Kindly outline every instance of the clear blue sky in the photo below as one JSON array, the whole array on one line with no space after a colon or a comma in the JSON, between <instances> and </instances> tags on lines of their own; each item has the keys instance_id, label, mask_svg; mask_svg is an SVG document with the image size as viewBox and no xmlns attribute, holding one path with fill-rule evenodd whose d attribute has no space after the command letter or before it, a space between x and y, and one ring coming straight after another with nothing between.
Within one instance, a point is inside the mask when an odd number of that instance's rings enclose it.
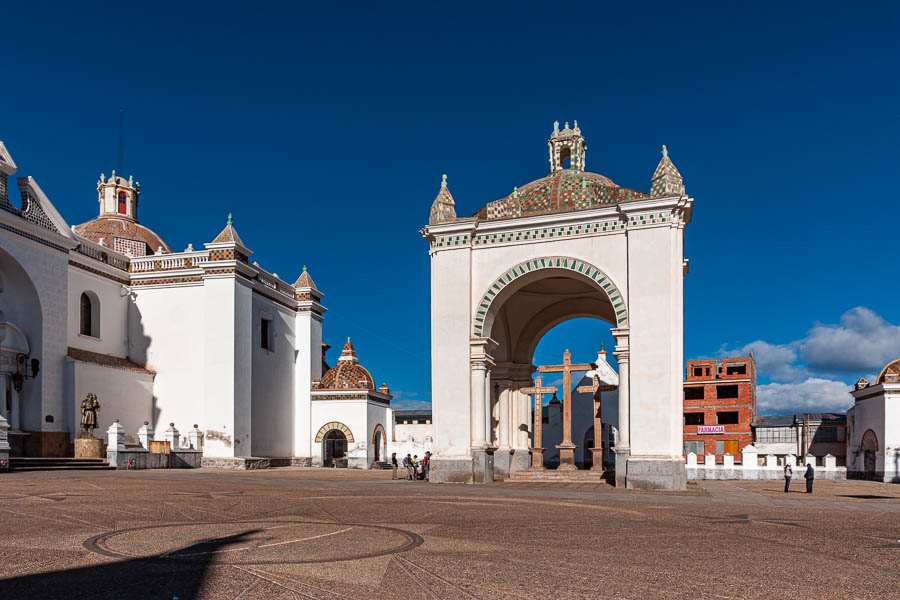
<instances>
[{"instance_id":1,"label":"clear blue sky","mask_svg":"<svg viewBox=\"0 0 900 600\"><path fill-rule=\"evenodd\" d=\"M487 9L464 4L340 4L308 9L305 3L155 3L151 5L18 2L4 5L2 38L6 75L0 88L0 133L25 175L33 175L71 224L96 215L95 180L115 166L119 108L127 109L125 170L142 182L141 220L177 250L213 239L231 211L238 230L260 264L292 282L305 263L326 297L326 341L337 347L350 334L364 363L410 406L430 399L427 244L418 235L445 172L460 214L468 214L547 172L546 141L554 120L578 120L589 144L587 167L621 185L646 191L664 142L697 204L685 243L692 270L685 283L685 357L689 358L755 349L762 362L770 412L837 407L842 385L900 355L896 273L898 94L898 11L893 5L784 3L770 6L685 3L572 3L532 8L519 3ZM592 358L607 327L577 320L556 328L541 344L535 362L558 362L565 346L581 361Z\"/></svg>"}]
</instances>

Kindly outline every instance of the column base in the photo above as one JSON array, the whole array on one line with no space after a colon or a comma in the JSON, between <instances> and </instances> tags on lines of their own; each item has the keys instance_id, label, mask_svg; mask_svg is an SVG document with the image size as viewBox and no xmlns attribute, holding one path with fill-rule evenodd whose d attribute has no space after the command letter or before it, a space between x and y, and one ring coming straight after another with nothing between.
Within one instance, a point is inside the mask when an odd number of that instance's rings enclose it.
<instances>
[{"instance_id":1,"label":"column base","mask_svg":"<svg viewBox=\"0 0 900 600\"><path fill-rule=\"evenodd\" d=\"M664 490L669 491L680 491L686 489L686 472L684 460L680 457L634 456L628 456L626 470L627 470L626 489Z\"/></svg>"},{"instance_id":2,"label":"column base","mask_svg":"<svg viewBox=\"0 0 900 600\"><path fill-rule=\"evenodd\" d=\"M543 456L544 448L539 448L533 447L530 448L531 458L531 465L529 470L544 470Z\"/></svg>"},{"instance_id":3,"label":"column base","mask_svg":"<svg viewBox=\"0 0 900 600\"><path fill-rule=\"evenodd\" d=\"M573 471L578 469L575 463L575 449L577 446L573 444L561 444L556 446L560 454L560 462L557 470L562 471Z\"/></svg>"},{"instance_id":4,"label":"column base","mask_svg":"<svg viewBox=\"0 0 900 600\"><path fill-rule=\"evenodd\" d=\"M531 465L531 460L529 452L527 449L515 448L510 451L510 477L511 477L520 471L525 471L529 469Z\"/></svg>"},{"instance_id":5,"label":"column base","mask_svg":"<svg viewBox=\"0 0 900 600\"><path fill-rule=\"evenodd\" d=\"M604 452L602 448L591 448L592 456L592 465L590 470L602 472L604 467L603 462L603 456Z\"/></svg>"},{"instance_id":6,"label":"column base","mask_svg":"<svg viewBox=\"0 0 900 600\"><path fill-rule=\"evenodd\" d=\"M472 449L472 462L473 466L472 475L472 479L473 483L492 484L494 480L494 455L496 448L489 446L481 449Z\"/></svg>"},{"instance_id":7,"label":"column base","mask_svg":"<svg viewBox=\"0 0 900 600\"><path fill-rule=\"evenodd\" d=\"M626 487L627 464L628 458L630 455L630 448L624 446L618 447L619 446L613 448L615 455L615 487Z\"/></svg>"},{"instance_id":8,"label":"column base","mask_svg":"<svg viewBox=\"0 0 900 600\"><path fill-rule=\"evenodd\" d=\"M431 469L429 473L429 481L433 483L473 483L474 465L474 459L470 456L455 456L445 457L431 456ZM405 470L399 474L405 477ZM473 454L477 449L472 449Z\"/></svg>"},{"instance_id":9,"label":"column base","mask_svg":"<svg viewBox=\"0 0 900 600\"><path fill-rule=\"evenodd\" d=\"M512 466L511 463L513 449L508 447L500 447L495 451L494 458L494 474L497 478L504 479L509 478Z\"/></svg>"}]
</instances>

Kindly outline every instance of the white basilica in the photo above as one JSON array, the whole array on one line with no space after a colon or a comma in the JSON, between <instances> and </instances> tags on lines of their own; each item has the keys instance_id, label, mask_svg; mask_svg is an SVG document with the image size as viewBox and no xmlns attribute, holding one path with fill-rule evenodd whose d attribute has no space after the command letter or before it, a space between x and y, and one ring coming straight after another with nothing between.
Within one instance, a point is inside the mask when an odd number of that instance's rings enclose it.
<instances>
[{"instance_id":1,"label":"white basilica","mask_svg":"<svg viewBox=\"0 0 900 600\"><path fill-rule=\"evenodd\" d=\"M389 388L377 384L358 360L349 339L333 369L326 365L322 340L323 298L305 267L296 282L290 284L254 262L229 217L225 228L202 248L173 252L160 236L138 222L140 183L114 174L97 181L98 218L70 228L31 176L17 179L22 205L14 206L8 195L8 180L18 169L4 145L0 142L0 435L7 428L11 455L71 456L73 439L80 434L80 403L90 392L98 397L101 407L98 429L101 436L116 418L132 440L146 421L159 441L172 423L183 431L193 428L202 431L204 464L239 467L252 457L267 457L301 465L338 463L364 469L385 458L393 426Z\"/></svg>"},{"instance_id":2,"label":"white basilica","mask_svg":"<svg viewBox=\"0 0 900 600\"><path fill-rule=\"evenodd\" d=\"M548 141L549 175L513 189L509 195L487 203L470 217L459 217L445 179L431 207L429 222L422 232L429 245L431 268L432 405L435 455L432 464L432 481L488 481L496 477L515 477L518 472L544 469L540 453L558 451L561 469L575 470L579 447L586 443L572 434L572 406L562 405L563 440L551 448L534 433L541 420L533 417L531 390L542 389L531 380L533 371L570 373L567 364L539 368L532 364L534 350L543 335L559 323L577 317L593 317L609 322L616 345L613 353L618 363L615 457L615 483L633 487L682 490L687 483L682 452L683 278L688 271L682 242L693 204L666 149L652 176L649 194L625 188L604 176L586 171L586 142L577 123L560 128L556 123Z\"/></svg>"}]
</instances>

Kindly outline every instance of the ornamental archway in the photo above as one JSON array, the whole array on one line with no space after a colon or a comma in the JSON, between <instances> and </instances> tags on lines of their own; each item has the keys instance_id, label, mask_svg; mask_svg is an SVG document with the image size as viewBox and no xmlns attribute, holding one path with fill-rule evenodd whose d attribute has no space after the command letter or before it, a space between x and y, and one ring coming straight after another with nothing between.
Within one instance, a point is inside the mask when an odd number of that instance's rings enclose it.
<instances>
[{"instance_id":1,"label":"ornamental archway","mask_svg":"<svg viewBox=\"0 0 900 600\"><path fill-rule=\"evenodd\" d=\"M384 427L379 423L374 427L371 440L374 450L374 462L381 462L385 460L387 453L387 439Z\"/></svg>"},{"instance_id":2,"label":"ornamental archway","mask_svg":"<svg viewBox=\"0 0 900 600\"><path fill-rule=\"evenodd\" d=\"M316 435L315 440L316 443L320 443L328 432L334 430L338 430L343 433L349 443L354 443L354 437L349 427L340 422L333 421L325 424L319 429Z\"/></svg>"},{"instance_id":3,"label":"ornamental archway","mask_svg":"<svg viewBox=\"0 0 900 600\"><path fill-rule=\"evenodd\" d=\"M525 261L506 271L494 281L482 295L473 319L470 358L473 369L473 423L484 423L482 431L473 426L473 443L497 448L494 465L497 474L504 477L528 466L534 415L539 408L537 402L532 409L532 396L519 390L531 389L534 353L540 339L558 324L575 318L592 318L608 323L617 342L615 354L623 381L628 381L629 312L623 293L607 273L589 262L564 256L548 256ZM623 446L628 437L628 393L626 389L619 394L618 425ZM583 446L583 439L568 441L572 431L571 417L564 418L564 445L575 443L574 448ZM573 363L594 362L595 355L572 358ZM485 417L480 416L482 402ZM570 407L562 409L572 415ZM565 398L560 388L558 397Z\"/></svg>"}]
</instances>

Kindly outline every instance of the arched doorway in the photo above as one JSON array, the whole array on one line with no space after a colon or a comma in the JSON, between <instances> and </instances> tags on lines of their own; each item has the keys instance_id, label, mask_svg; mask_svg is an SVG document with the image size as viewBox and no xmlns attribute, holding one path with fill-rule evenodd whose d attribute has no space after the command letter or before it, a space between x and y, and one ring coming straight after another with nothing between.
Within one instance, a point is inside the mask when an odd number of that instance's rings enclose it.
<instances>
[{"instance_id":1,"label":"arched doorway","mask_svg":"<svg viewBox=\"0 0 900 600\"><path fill-rule=\"evenodd\" d=\"M373 462L382 462L386 460L387 452L387 441L384 428L381 424L377 424L373 430L372 441L374 452L374 457Z\"/></svg>"},{"instance_id":2,"label":"arched doorway","mask_svg":"<svg viewBox=\"0 0 900 600\"><path fill-rule=\"evenodd\" d=\"M532 388L532 371L545 360L555 364L564 362L561 350L552 361L548 355L536 361L536 351L546 334L560 325L574 319L590 322L595 330L604 331L602 339L595 339L591 353L571 357L571 363L589 364L595 361L603 338L616 339L619 348L620 368L627 375L628 314L617 286L599 269L582 261L558 257L531 260L511 270L497 281L483 297L481 310L472 331L486 341L480 348L473 340L473 374L480 376L479 365L483 363L486 388L484 401L488 427L481 437L486 445L498 448L494 460L495 476L504 477L517 470L527 468L529 457L527 446L534 410L531 397L518 391ZM554 457L565 448L571 458L559 454L560 461L570 467L584 464L584 428L590 427L594 405L586 406L583 430L572 430L574 404L566 408L564 390L560 388L557 396L563 401L559 440L547 441L548 461L555 464ZM590 367L573 370L569 384L575 386ZM545 386L552 375L548 374L543 378ZM477 439L478 432L473 430L473 439Z\"/></svg>"},{"instance_id":3,"label":"arched doorway","mask_svg":"<svg viewBox=\"0 0 900 600\"><path fill-rule=\"evenodd\" d=\"M863 435L860 448L863 455L863 473L865 479L872 480L876 478L876 457L878 450L878 444L877 437L873 431L869 428Z\"/></svg>"},{"instance_id":4,"label":"arched doorway","mask_svg":"<svg viewBox=\"0 0 900 600\"><path fill-rule=\"evenodd\" d=\"M348 444L346 436L339 429L334 429L327 432L323 438L322 445L323 467L339 467L346 466L346 460Z\"/></svg>"}]
</instances>

